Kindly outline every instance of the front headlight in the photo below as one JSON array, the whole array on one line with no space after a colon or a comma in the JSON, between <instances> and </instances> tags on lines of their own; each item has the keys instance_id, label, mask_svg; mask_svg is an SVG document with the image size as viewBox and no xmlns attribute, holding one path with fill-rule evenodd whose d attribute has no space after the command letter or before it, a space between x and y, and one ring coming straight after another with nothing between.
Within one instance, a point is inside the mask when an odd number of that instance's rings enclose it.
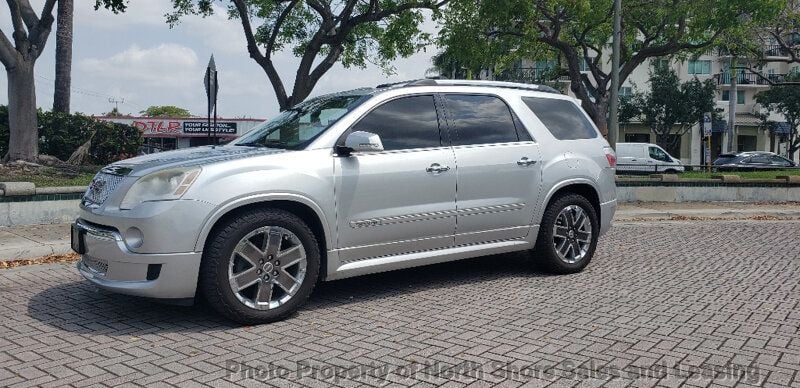
<instances>
[{"instance_id":1,"label":"front headlight","mask_svg":"<svg viewBox=\"0 0 800 388\"><path fill-rule=\"evenodd\" d=\"M125 195L120 205L120 209L131 209L143 202L151 201L170 200L179 199L195 181L201 170L198 166L188 168L177 168L160 171L144 176L134 183Z\"/></svg>"}]
</instances>

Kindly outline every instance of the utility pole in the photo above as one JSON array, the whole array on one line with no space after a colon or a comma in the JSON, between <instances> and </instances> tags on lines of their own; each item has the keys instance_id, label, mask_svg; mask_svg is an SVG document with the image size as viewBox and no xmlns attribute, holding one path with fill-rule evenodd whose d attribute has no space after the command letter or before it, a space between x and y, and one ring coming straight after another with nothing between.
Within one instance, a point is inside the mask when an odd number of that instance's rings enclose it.
<instances>
[{"instance_id":1,"label":"utility pole","mask_svg":"<svg viewBox=\"0 0 800 388\"><path fill-rule=\"evenodd\" d=\"M729 105L729 114L727 132L728 137L723 152L734 152L733 147L733 138L735 135L735 121L736 107L738 100L738 92L737 87L738 75L736 72L736 57L731 54L730 61L730 74Z\"/></svg>"},{"instance_id":2,"label":"utility pole","mask_svg":"<svg viewBox=\"0 0 800 388\"><path fill-rule=\"evenodd\" d=\"M108 99L108 102L114 104L114 110L117 111L118 111L118 105L120 104L124 104L124 98L117 100L117 99L112 97Z\"/></svg>"},{"instance_id":3,"label":"utility pole","mask_svg":"<svg viewBox=\"0 0 800 388\"><path fill-rule=\"evenodd\" d=\"M619 91L620 87L619 82L620 53L621 47L621 0L614 0L613 27L611 85L608 133L608 141L613 148L616 148L616 144L618 140L619 132Z\"/></svg>"}]
</instances>

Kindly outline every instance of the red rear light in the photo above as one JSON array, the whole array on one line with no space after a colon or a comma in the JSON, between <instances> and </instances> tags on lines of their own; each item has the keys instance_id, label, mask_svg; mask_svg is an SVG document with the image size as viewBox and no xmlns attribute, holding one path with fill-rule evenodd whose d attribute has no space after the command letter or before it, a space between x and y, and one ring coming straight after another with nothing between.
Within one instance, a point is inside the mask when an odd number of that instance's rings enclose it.
<instances>
[{"instance_id":1,"label":"red rear light","mask_svg":"<svg viewBox=\"0 0 800 388\"><path fill-rule=\"evenodd\" d=\"M609 147L605 147L604 150L608 163L610 168L616 168L617 163L617 159L615 153L613 149Z\"/></svg>"}]
</instances>

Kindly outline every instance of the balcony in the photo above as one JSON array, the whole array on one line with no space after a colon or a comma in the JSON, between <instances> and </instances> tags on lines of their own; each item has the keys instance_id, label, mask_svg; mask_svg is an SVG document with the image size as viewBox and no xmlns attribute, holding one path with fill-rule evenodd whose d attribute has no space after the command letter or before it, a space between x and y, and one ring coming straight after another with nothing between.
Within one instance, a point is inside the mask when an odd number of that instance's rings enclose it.
<instances>
[{"instance_id":1,"label":"balcony","mask_svg":"<svg viewBox=\"0 0 800 388\"><path fill-rule=\"evenodd\" d=\"M771 45L765 46L763 52L765 57L773 57L786 58L790 57L789 51L779 45Z\"/></svg>"},{"instance_id":2,"label":"balcony","mask_svg":"<svg viewBox=\"0 0 800 388\"><path fill-rule=\"evenodd\" d=\"M768 87L772 84L782 82L786 76L785 74L757 74L749 72L742 72L744 73L739 73L736 79L738 85L742 87ZM723 72L713 75L717 85L730 85L731 81L731 72Z\"/></svg>"}]
</instances>

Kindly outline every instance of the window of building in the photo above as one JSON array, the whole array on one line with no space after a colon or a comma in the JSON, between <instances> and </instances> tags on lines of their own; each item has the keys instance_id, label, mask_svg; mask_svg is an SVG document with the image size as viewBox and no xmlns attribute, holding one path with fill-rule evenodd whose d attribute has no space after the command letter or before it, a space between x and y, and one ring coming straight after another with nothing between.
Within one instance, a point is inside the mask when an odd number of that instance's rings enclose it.
<instances>
[{"instance_id":1,"label":"window of building","mask_svg":"<svg viewBox=\"0 0 800 388\"><path fill-rule=\"evenodd\" d=\"M621 97L625 97L630 96L633 94L632 89L633 88L628 86L624 86L620 88L619 94Z\"/></svg>"},{"instance_id":2,"label":"window of building","mask_svg":"<svg viewBox=\"0 0 800 388\"><path fill-rule=\"evenodd\" d=\"M368 114L353 127L351 131L364 131L379 134L385 150L394 150L420 148L437 147L441 145L437 113L435 108L433 95L422 95L399 98L385 103Z\"/></svg>"},{"instance_id":3,"label":"window of building","mask_svg":"<svg viewBox=\"0 0 800 388\"><path fill-rule=\"evenodd\" d=\"M549 98L527 97L522 97L523 101L527 106L542 122L555 138L562 140L588 139L597 137L597 132L578 106L567 100Z\"/></svg>"},{"instance_id":4,"label":"window of building","mask_svg":"<svg viewBox=\"0 0 800 388\"><path fill-rule=\"evenodd\" d=\"M737 150L740 152L751 151L755 151L757 147L757 137L750 135L737 135ZM765 159L768 160L763 163L768 163L769 156Z\"/></svg>"},{"instance_id":5,"label":"window of building","mask_svg":"<svg viewBox=\"0 0 800 388\"><path fill-rule=\"evenodd\" d=\"M652 66L656 69L665 69L669 68L669 59L661 58L657 58L652 60Z\"/></svg>"},{"instance_id":6,"label":"window of building","mask_svg":"<svg viewBox=\"0 0 800 388\"><path fill-rule=\"evenodd\" d=\"M650 141L650 134L646 133L626 133L625 136L625 142L628 143L649 143Z\"/></svg>"},{"instance_id":7,"label":"window of building","mask_svg":"<svg viewBox=\"0 0 800 388\"><path fill-rule=\"evenodd\" d=\"M446 98L448 111L456 129L456 136L452 145L484 144L514 142L519 141L514 122L510 109L502 100L494 96L480 95L468 95L448 94Z\"/></svg>"},{"instance_id":8,"label":"window of building","mask_svg":"<svg viewBox=\"0 0 800 388\"><path fill-rule=\"evenodd\" d=\"M698 75L711 74L711 60L690 60L688 63L688 73Z\"/></svg>"},{"instance_id":9,"label":"window of building","mask_svg":"<svg viewBox=\"0 0 800 388\"><path fill-rule=\"evenodd\" d=\"M737 104L745 104L745 92L741 90L737 90ZM721 100L724 101L729 101L729 97L730 91L728 90L723 90L722 92L722 96Z\"/></svg>"},{"instance_id":10,"label":"window of building","mask_svg":"<svg viewBox=\"0 0 800 388\"><path fill-rule=\"evenodd\" d=\"M586 72L590 71L589 65L589 61L590 62L594 61L594 57L592 57L588 58L588 62L586 57L583 57L580 63L580 65L579 70L582 72Z\"/></svg>"}]
</instances>

